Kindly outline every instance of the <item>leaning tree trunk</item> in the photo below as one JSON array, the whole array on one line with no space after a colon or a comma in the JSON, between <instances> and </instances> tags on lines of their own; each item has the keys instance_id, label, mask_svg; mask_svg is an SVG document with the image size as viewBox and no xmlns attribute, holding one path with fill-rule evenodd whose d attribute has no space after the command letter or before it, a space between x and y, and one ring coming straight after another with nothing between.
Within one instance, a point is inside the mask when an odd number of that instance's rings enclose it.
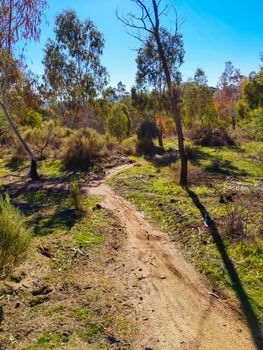
<instances>
[{"instance_id":1,"label":"leaning tree trunk","mask_svg":"<svg viewBox=\"0 0 263 350\"><path fill-rule=\"evenodd\" d=\"M180 185L184 187L188 186L188 172L187 159L184 147L184 140L181 119L179 105L179 95L172 85L171 76L169 69L167 60L165 56L162 44L160 38L159 31L158 18L156 17L157 26L154 33L155 37L157 43L159 56L162 63L163 69L165 74L166 82L168 89L172 110L173 115L176 126L177 135L178 139L178 145L181 163L180 180ZM155 13L157 13L156 3L153 1L155 5Z\"/></svg>"},{"instance_id":2,"label":"leaning tree trunk","mask_svg":"<svg viewBox=\"0 0 263 350\"><path fill-rule=\"evenodd\" d=\"M0 100L0 104L3 110L5 116L10 126L14 132L20 142L27 153L31 161L31 165L29 173L29 175L33 182L34 181L39 180L39 176L37 172L37 164L36 159L33 153L30 148L27 144L23 139L13 122L8 111L6 106L2 100Z\"/></svg>"}]
</instances>

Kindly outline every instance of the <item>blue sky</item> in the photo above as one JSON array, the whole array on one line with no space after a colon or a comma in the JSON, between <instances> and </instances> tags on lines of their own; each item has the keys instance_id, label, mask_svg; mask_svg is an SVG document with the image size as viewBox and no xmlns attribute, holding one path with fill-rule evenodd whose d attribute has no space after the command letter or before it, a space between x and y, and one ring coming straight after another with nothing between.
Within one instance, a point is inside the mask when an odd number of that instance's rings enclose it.
<instances>
[{"instance_id":1,"label":"blue sky","mask_svg":"<svg viewBox=\"0 0 263 350\"><path fill-rule=\"evenodd\" d=\"M172 4L176 5L178 12L183 19L183 23L181 27L186 51L184 64L181 70L185 81L193 75L197 67L203 68L207 74L209 83L215 86L224 68L224 62L230 60L244 74L259 70L259 54L263 49L263 0L252 0L248 1L236 0L169 0ZM111 77L111 85L115 86L121 80L129 89L134 83L136 68L135 59L138 42L126 33L124 27L116 18L114 12L117 7L125 12L131 10L134 5L130 0L48 0L49 7L45 14L49 25L43 23L40 43L28 43L27 48L27 60L30 68L37 74L43 74L43 67L41 62L43 57L43 49L48 37L53 37L54 18L62 9L71 8L76 10L80 18L90 18L104 35L105 41L105 47L102 62L106 67ZM172 18L164 18L164 23L169 26Z\"/></svg>"}]
</instances>

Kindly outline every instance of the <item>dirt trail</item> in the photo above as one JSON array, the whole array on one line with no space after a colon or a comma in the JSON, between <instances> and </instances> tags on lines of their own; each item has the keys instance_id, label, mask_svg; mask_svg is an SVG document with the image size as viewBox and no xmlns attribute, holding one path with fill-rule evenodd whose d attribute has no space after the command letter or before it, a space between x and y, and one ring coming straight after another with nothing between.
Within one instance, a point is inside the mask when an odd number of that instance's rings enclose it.
<instances>
[{"instance_id":1,"label":"dirt trail","mask_svg":"<svg viewBox=\"0 0 263 350\"><path fill-rule=\"evenodd\" d=\"M104 180L91 183L85 190L91 195L103 197L103 206L111 210L127 232L127 239L124 246L120 250L119 264L123 267L115 272L123 275L123 283L131 297L132 302L136 315L136 322L139 326L138 338L133 350L146 349L163 350L188 349L194 350L198 349L205 350L243 350L255 349L248 330L240 318L237 312L233 310L227 302L217 298L209 293L201 275L196 272L192 265L186 262L169 238L167 234L156 230L131 204L115 193L113 189L106 184L106 179L132 165L125 165L111 170Z\"/></svg>"}]
</instances>

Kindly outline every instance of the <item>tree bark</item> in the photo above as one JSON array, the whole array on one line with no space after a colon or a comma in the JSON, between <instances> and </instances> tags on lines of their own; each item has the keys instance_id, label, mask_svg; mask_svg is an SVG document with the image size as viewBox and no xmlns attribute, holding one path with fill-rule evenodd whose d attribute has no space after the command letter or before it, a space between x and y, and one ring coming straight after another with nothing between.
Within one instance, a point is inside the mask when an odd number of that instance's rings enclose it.
<instances>
[{"instance_id":1,"label":"tree bark","mask_svg":"<svg viewBox=\"0 0 263 350\"><path fill-rule=\"evenodd\" d=\"M159 147L164 148L163 141L162 130L159 130L158 142L159 146Z\"/></svg>"},{"instance_id":2,"label":"tree bark","mask_svg":"<svg viewBox=\"0 0 263 350\"><path fill-rule=\"evenodd\" d=\"M32 181L35 181L40 179L40 178L37 172L37 164L36 159L33 153L27 144L23 139L13 122L8 111L6 106L2 100L0 100L0 104L3 110L5 116L10 126L14 132L16 136L20 142L27 153L31 161L31 167L29 173L29 175Z\"/></svg>"},{"instance_id":3,"label":"tree bark","mask_svg":"<svg viewBox=\"0 0 263 350\"><path fill-rule=\"evenodd\" d=\"M158 141L159 147L164 148L163 141L163 131L162 120L160 119L159 133L158 137Z\"/></svg>"}]
</instances>

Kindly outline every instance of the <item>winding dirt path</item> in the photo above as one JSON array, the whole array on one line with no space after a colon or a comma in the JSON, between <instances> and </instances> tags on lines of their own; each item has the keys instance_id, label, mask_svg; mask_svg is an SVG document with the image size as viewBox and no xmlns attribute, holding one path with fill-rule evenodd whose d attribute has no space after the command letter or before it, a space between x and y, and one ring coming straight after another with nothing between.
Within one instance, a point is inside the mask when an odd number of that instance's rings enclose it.
<instances>
[{"instance_id":1,"label":"winding dirt path","mask_svg":"<svg viewBox=\"0 0 263 350\"><path fill-rule=\"evenodd\" d=\"M119 251L119 263L121 268L114 273L120 273L124 285L130 296L130 301L133 305L135 316L135 322L139 329L137 339L134 350L144 349L163 350L189 349L194 350L246 350L255 349L249 332L238 313L230 307L229 303L210 294L204 282L203 276L196 272L193 266L186 262L181 254L165 233L158 231L129 203L121 197L110 187L106 184L106 180L117 173L130 167L132 165L124 165L111 170L104 180L91 183L85 190L91 195L103 197L103 207L113 211L113 213L127 232L127 239L124 245Z\"/></svg>"}]
</instances>

